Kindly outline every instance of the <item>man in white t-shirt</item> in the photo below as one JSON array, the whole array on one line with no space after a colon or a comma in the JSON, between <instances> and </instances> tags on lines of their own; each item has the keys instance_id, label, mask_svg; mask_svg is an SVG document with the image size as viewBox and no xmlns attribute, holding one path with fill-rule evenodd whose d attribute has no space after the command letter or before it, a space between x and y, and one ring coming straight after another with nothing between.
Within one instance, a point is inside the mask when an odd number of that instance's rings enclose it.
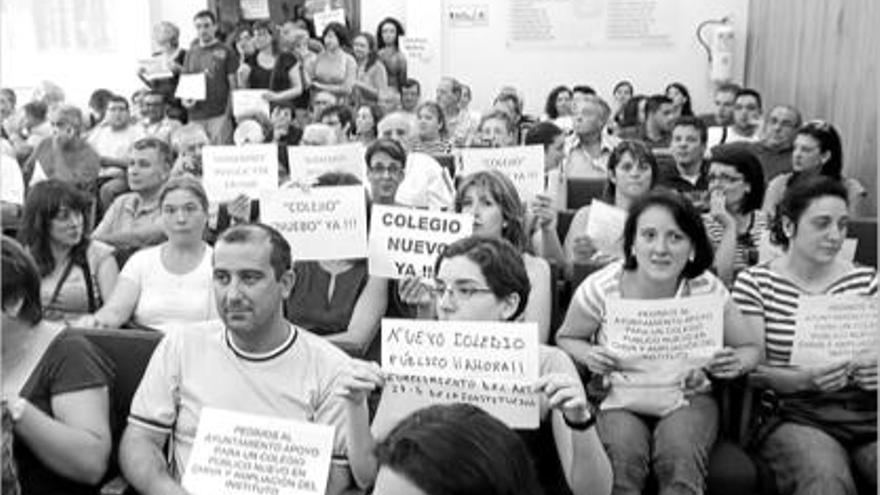
<instances>
[{"instance_id":1,"label":"man in white t-shirt","mask_svg":"<svg viewBox=\"0 0 880 495\"><path fill-rule=\"evenodd\" d=\"M167 334L154 353L132 402L129 424L120 445L120 466L127 480L143 495L186 494L180 484L193 446L202 408L207 407L330 425L336 429L327 494L338 494L352 488L345 438L347 417L343 400L335 392L339 375L348 365L349 357L328 342L290 323L283 318L282 307L294 284L290 246L277 231L261 224L243 224L226 229L215 245L213 263L214 294L221 321L208 322ZM172 435L170 469L166 463L162 450Z\"/></svg>"},{"instance_id":2,"label":"man in white t-shirt","mask_svg":"<svg viewBox=\"0 0 880 495\"><path fill-rule=\"evenodd\" d=\"M126 170L128 165L130 148L142 135L141 131L131 123L128 101L123 96L113 95L108 100L105 120L92 130L86 141L95 149L101 158L101 177L108 180L100 188L100 198L102 209L108 208L115 197L127 191Z\"/></svg>"}]
</instances>

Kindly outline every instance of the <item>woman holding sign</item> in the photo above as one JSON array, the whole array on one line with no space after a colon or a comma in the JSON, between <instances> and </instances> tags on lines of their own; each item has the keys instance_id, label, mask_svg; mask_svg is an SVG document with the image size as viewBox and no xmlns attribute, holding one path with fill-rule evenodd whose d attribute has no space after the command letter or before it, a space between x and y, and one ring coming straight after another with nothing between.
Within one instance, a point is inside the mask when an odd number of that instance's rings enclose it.
<instances>
[{"instance_id":1,"label":"woman holding sign","mask_svg":"<svg viewBox=\"0 0 880 495\"><path fill-rule=\"evenodd\" d=\"M304 84L300 76L301 72L298 59L293 53L279 50L278 45L278 40L273 31L271 24L267 21L258 21L253 28L253 44L255 52L244 57L244 63L240 64L237 74L239 88L262 89L269 90L262 95L265 100L271 103L286 102L291 102L303 93Z\"/></svg>"},{"instance_id":2,"label":"woman holding sign","mask_svg":"<svg viewBox=\"0 0 880 495\"><path fill-rule=\"evenodd\" d=\"M783 197L771 228L773 241L782 245L785 251L783 256L741 272L733 288L734 297L748 320L765 329L767 361L752 374L752 381L764 390L774 407L763 414L762 427L754 441L760 455L775 475L779 492L783 494L854 494L859 481L867 482L874 494L877 488L877 359L875 343L861 354L848 350L848 356L809 359L797 355L804 340L797 334L807 328L806 322L799 320L804 298L811 296L822 305L847 296L877 296L878 280L876 268L856 266L838 256L846 231L848 218L847 189L839 181L816 176L792 186ZM870 333L878 329L875 312L873 317L856 315ZM848 331L830 317L828 323L842 338ZM847 340L834 338L836 344L841 345ZM852 343L857 351L860 344Z\"/></svg>"},{"instance_id":3,"label":"woman holding sign","mask_svg":"<svg viewBox=\"0 0 880 495\"><path fill-rule=\"evenodd\" d=\"M707 270L712 265L712 250L699 215L688 201L670 192L651 192L633 205L624 227L623 261L615 262L588 277L577 290L557 338L558 345L593 373L605 393L598 418L598 430L613 465L615 493L641 493L651 469L656 475L660 493L703 493L709 454L716 439L719 412L706 375L728 380L754 369L761 357L761 334L746 324L721 281ZM639 308L642 303L650 308L643 317ZM714 328L697 323L709 320L715 322Z\"/></svg>"},{"instance_id":4,"label":"woman holding sign","mask_svg":"<svg viewBox=\"0 0 880 495\"><path fill-rule=\"evenodd\" d=\"M557 348L541 345L539 349L539 380L535 386L540 396L541 428L537 430L519 432L529 448L536 465L541 483L547 494L605 495L611 491L611 469L598 436L593 428L594 418L588 406L582 385L571 360ZM527 307L531 289L528 274L520 251L507 241L497 236L472 236L452 243L438 258L435 268L437 279L433 288L438 319L445 321L516 321ZM340 393L358 407L368 394L384 384L383 373L377 364L358 361L340 381ZM361 418L352 414L348 440L353 473L366 481L375 477L375 460L372 456L372 439L364 439L355 427L367 420L360 412ZM394 427L393 410L385 417L381 404L372 428L378 440L384 439L389 429Z\"/></svg>"}]
</instances>

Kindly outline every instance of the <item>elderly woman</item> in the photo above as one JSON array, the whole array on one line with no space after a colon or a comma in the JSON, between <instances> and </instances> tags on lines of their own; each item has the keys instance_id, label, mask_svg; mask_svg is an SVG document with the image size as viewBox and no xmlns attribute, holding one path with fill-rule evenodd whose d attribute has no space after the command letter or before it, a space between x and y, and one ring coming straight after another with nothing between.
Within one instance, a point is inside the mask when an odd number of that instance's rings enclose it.
<instances>
[{"instance_id":1,"label":"elderly woman","mask_svg":"<svg viewBox=\"0 0 880 495\"><path fill-rule=\"evenodd\" d=\"M212 295L211 247L203 241L207 220L208 200L200 181L190 176L186 175L169 180L158 195L163 227L168 239L165 243L136 252L125 264L116 287L105 304L93 316L84 318L81 323L90 326L117 328L130 321L136 325L170 331L179 325L218 318Z\"/></svg>"},{"instance_id":2,"label":"elderly woman","mask_svg":"<svg viewBox=\"0 0 880 495\"><path fill-rule=\"evenodd\" d=\"M764 390L771 408L763 413L762 430L754 440L760 456L775 476L776 484L780 494L855 494L858 480L868 482L871 494L877 491L877 348L867 348L861 356L808 366L791 365L794 336L798 328L797 313L803 297L817 295L837 296L842 295L877 296L878 278L875 268L854 265L838 256L847 228L848 217L847 191L840 181L816 175L789 187L778 207L778 214L772 224L772 239L784 248L784 256L741 271L733 288L733 294L748 322L764 330L767 360L752 375L752 382Z\"/></svg>"},{"instance_id":3,"label":"elderly woman","mask_svg":"<svg viewBox=\"0 0 880 495\"><path fill-rule=\"evenodd\" d=\"M86 232L85 222L91 202L72 185L55 179L51 179L32 186L25 204L20 239L36 260L41 279L40 295L45 318L55 320L73 318L96 311L111 293L116 283L119 268L113 255L113 248L99 241L91 241Z\"/></svg>"},{"instance_id":4,"label":"elderly woman","mask_svg":"<svg viewBox=\"0 0 880 495\"><path fill-rule=\"evenodd\" d=\"M712 249L699 215L688 201L671 192L655 191L641 198L632 206L624 228L623 260L612 263L587 278L577 289L557 338L558 345L576 361L589 368L604 396L598 418L598 432L611 460L614 476L614 493L641 493L650 472L654 471L660 493L703 493L709 457L718 429L718 406L709 392L710 385L706 375L730 380L754 368L761 359L761 333L753 326L747 325L722 282L708 271L712 263ZM701 365L699 360L647 360L641 355L623 356L609 348L609 305L618 300L648 300L697 297L712 296L723 305L723 347Z\"/></svg>"},{"instance_id":5,"label":"elderly woman","mask_svg":"<svg viewBox=\"0 0 880 495\"><path fill-rule=\"evenodd\" d=\"M354 87L357 74L357 63L355 59L349 52L351 48L348 34L345 27L337 22L331 22L324 30L322 37L324 45L324 51L319 54L311 70L310 76L312 89L330 92L338 98L349 98Z\"/></svg>"},{"instance_id":6,"label":"elderly woman","mask_svg":"<svg viewBox=\"0 0 880 495\"><path fill-rule=\"evenodd\" d=\"M8 237L2 237L2 393L4 405L10 412L14 434L14 452L22 493L38 495L96 494L110 457L111 447L109 386L113 379L113 369L109 361L82 336L43 320L40 293L40 278L36 264L24 248Z\"/></svg>"}]
</instances>

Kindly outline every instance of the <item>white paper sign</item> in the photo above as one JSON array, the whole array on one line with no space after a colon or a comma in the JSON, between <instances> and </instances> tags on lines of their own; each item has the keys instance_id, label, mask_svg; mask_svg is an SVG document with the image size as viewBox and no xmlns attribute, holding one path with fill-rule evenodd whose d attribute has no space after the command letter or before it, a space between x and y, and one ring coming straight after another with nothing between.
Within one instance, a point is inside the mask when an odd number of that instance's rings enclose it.
<instances>
[{"instance_id":1,"label":"white paper sign","mask_svg":"<svg viewBox=\"0 0 880 495\"><path fill-rule=\"evenodd\" d=\"M705 361L723 346L724 299L717 294L652 300L612 298L608 299L604 333L606 340L605 344L609 349L629 362L635 363L642 362L675 361L696 362Z\"/></svg>"},{"instance_id":2,"label":"white paper sign","mask_svg":"<svg viewBox=\"0 0 880 495\"><path fill-rule=\"evenodd\" d=\"M161 56L158 56L146 59L142 59L138 61L139 67L144 70L143 74L146 79L150 80L170 78L173 77L173 73L168 66L167 59Z\"/></svg>"},{"instance_id":3,"label":"white paper sign","mask_svg":"<svg viewBox=\"0 0 880 495\"><path fill-rule=\"evenodd\" d=\"M202 181L211 203L231 201L243 193L254 199L265 191L273 191L278 189L278 171L277 146L273 144L256 144L244 146L206 146L203 150L203 176Z\"/></svg>"},{"instance_id":4,"label":"white paper sign","mask_svg":"<svg viewBox=\"0 0 880 495\"><path fill-rule=\"evenodd\" d=\"M313 17L316 33L323 33L326 26L332 22L336 22L346 26L345 11L341 8L336 9L333 9L315 12Z\"/></svg>"},{"instance_id":5,"label":"white paper sign","mask_svg":"<svg viewBox=\"0 0 880 495\"><path fill-rule=\"evenodd\" d=\"M417 61L427 62L431 60L432 55L428 38L422 37L401 37L399 41L400 49L402 51L408 62Z\"/></svg>"},{"instance_id":6,"label":"white paper sign","mask_svg":"<svg viewBox=\"0 0 880 495\"><path fill-rule=\"evenodd\" d=\"M270 13L268 0L240 0L240 5L243 19L251 20L258 19L266 19L270 18Z\"/></svg>"},{"instance_id":7,"label":"white paper sign","mask_svg":"<svg viewBox=\"0 0 880 495\"><path fill-rule=\"evenodd\" d=\"M373 205L371 215L371 224L369 240L369 271L370 275L400 279L411 277L434 278L433 269L437 256L450 244L457 240L471 235L473 226L473 217L469 215L382 205Z\"/></svg>"},{"instance_id":8,"label":"white paper sign","mask_svg":"<svg viewBox=\"0 0 880 495\"><path fill-rule=\"evenodd\" d=\"M183 488L193 495L252 495L256 493L270 493L278 495L324 495L328 479L335 431L332 426L209 408L202 408L193 448L182 481Z\"/></svg>"},{"instance_id":9,"label":"white paper sign","mask_svg":"<svg viewBox=\"0 0 880 495\"><path fill-rule=\"evenodd\" d=\"M263 94L267 91L260 89L238 89L232 91L233 112L235 117L239 118L256 115L262 115L268 118L270 114L270 106L268 101L263 98Z\"/></svg>"},{"instance_id":10,"label":"white paper sign","mask_svg":"<svg viewBox=\"0 0 880 495\"><path fill-rule=\"evenodd\" d=\"M503 173L514 183L522 201L527 202L532 200L534 196L544 190L544 151L542 145L531 145L500 148L467 148L461 150L463 167L462 171L465 175L484 170L497 170Z\"/></svg>"},{"instance_id":11,"label":"white paper sign","mask_svg":"<svg viewBox=\"0 0 880 495\"><path fill-rule=\"evenodd\" d=\"M850 295L819 295L817 296L800 296L795 317L795 331L790 361L791 365L812 366L828 364L835 361L850 360L866 351L872 352L876 350L880 341L880 310L877 297Z\"/></svg>"},{"instance_id":12,"label":"white paper sign","mask_svg":"<svg viewBox=\"0 0 880 495\"><path fill-rule=\"evenodd\" d=\"M590 205L586 234L591 240L599 253L618 257L622 257L624 226L627 216L627 211L594 199Z\"/></svg>"},{"instance_id":13,"label":"white paper sign","mask_svg":"<svg viewBox=\"0 0 880 495\"><path fill-rule=\"evenodd\" d=\"M2 167L2 184L0 184L0 200L12 204L19 205L23 205L25 192L24 183L20 167L16 159L5 154L0 153L0 167ZM42 174L42 167L37 161L33 175L35 176L38 169Z\"/></svg>"},{"instance_id":14,"label":"white paper sign","mask_svg":"<svg viewBox=\"0 0 880 495\"><path fill-rule=\"evenodd\" d=\"M387 410L392 404L394 413L402 417L411 412L431 404L458 402L471 403L494 415L513 428L537 428L539 424L539 396L531 390L539 375L538 327L536 323L500 322L457 322L424 320L382 319L382 369L389 375L379 408Z\"/></svg>"},{"instance_id":15,"label":"white paper sign","mask_svg":"<svg viewBox=\"0 0 880 495\"><path fill-rule=\"evenodd\" d=\"M294 260L327 260L367 258L367 228L365 191L362 185L305 188L286 188L261 196L260 205L261 221L278 230L289 242Z\"/></svg>"},{"instance_id":16,"label":"white paper sign","mask_svg":"<svg viewBox=\"0 0 880 495\"><path fill-rule=\"evenodd\" d=\"M178 99L189 99L199 101L205 100L206 96L206 82L205 73L181 74L179 80L175 95Z\"/></svg>"},{"instance_id":17,"label":"white paper sign","mask_svg":"<svg viewBox=\"0 0 880 495\"><path fill-rule=\"evenodd\" d=\"M327 172L342 172L352 174L362 182L366 184L366 163L364 157L365 150L363 145L359 143L351 143L342 145L322 146L292 146L287 148L291 180L307 183Z\"/></svg>"}]
</instances>

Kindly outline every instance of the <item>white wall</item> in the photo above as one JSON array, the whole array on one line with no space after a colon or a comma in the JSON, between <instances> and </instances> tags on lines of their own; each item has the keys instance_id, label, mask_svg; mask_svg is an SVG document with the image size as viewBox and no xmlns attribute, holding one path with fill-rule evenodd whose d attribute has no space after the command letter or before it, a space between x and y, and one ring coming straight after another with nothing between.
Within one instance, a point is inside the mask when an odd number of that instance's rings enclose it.
<instances>
[{"instance_id":1,"label":"white wall","mask_svg":"<svg viewBox=\"0 0 880 495\"><path fill-rule=\"evenodd\" d=\"M693 35L698 24L704 20L732 16L737 41L733 74L736 82L743 81L748 0L658 0L673 3L677 27L669 48L559 49L530 50L509 48L507 43L510 2L506 0L362 0L362 25L367 31L375 30L376 23L388 13L399 16L407 25L436 19L436 5L440 7L441 38L440 43L441 56L434 61L434 73L453 75L471 86L474 92L473 109L487 109L499 87L512 84L526 96L526 111L540 115L547 93L558 84L588 84L608 98L614 83L623 78L633 81L637 92L650 94L663 91L668 82L681 81L691 90L694 111L711 111L711 89L705 52ZM449 6L484 5L488 7L488 22L485 26L453 27L445 20ZM422 81L426 86L434 87L437 81ZM430 12L421 12L430 1Z\"/></svg>"}]
</instances>

